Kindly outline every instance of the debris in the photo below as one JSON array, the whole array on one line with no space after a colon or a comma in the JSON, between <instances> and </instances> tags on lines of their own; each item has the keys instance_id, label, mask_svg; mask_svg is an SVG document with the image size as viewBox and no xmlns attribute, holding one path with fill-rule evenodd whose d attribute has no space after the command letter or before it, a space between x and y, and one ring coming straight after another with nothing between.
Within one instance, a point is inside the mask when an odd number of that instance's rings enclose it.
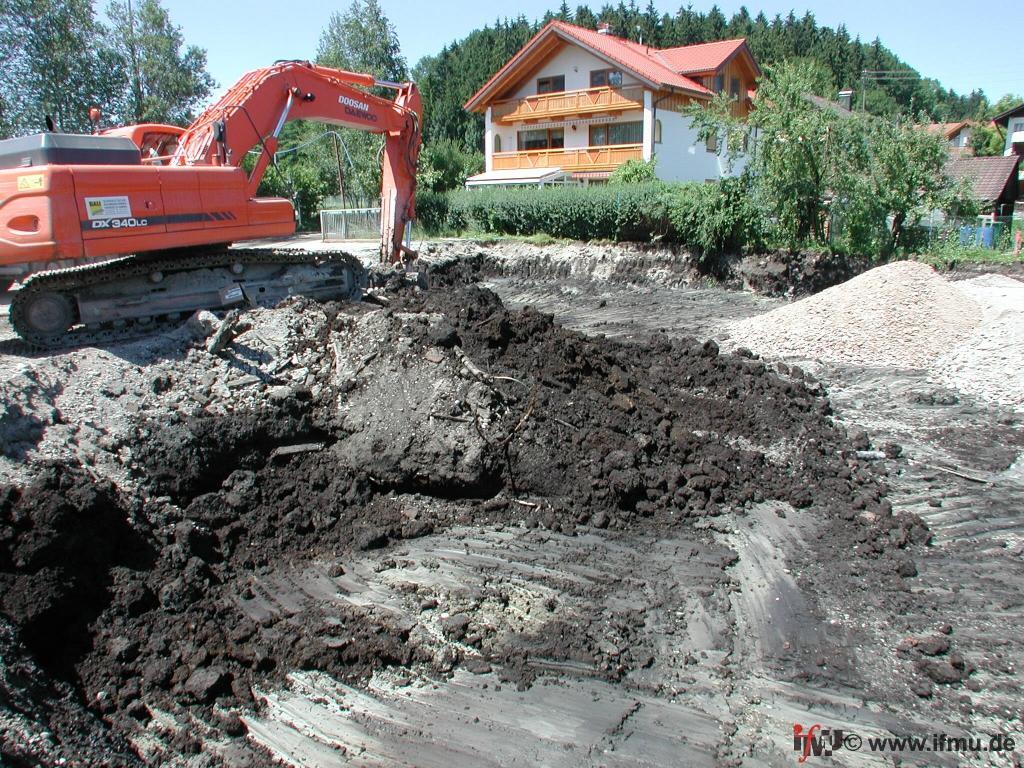
<instances>
[{"instance_id":1,"label":"debris","mask_svg":"<svg viewBox=\"0 0 1024 768\"><path fill-rule=\"evenodd\" d=\"M279 446L273 449L270 454L270 459L292 456L298 454L319 451L323 450L326 445L322 442L309 442L283 446Z\"/></svg>"},{"instance_id":2,"label":"debris","mask_svg":"<svg viewBox=\"0 0 1024 768\"><path fill-rule=\"evenodd\" d=\"M233 309L228 312L208 341L206 348L208 353L214 355L220 354L234 339L239 332L238 327L239 321L241 314L239 309Z\"/></svg>"}]
</instances>

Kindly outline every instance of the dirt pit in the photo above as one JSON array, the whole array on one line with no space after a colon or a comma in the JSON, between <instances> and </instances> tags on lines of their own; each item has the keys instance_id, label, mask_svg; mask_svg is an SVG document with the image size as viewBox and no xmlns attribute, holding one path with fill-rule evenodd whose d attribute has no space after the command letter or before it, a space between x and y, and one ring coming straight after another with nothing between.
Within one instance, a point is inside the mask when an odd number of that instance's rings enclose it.
<instances>
[{"instance_id":1,"label":"dirt pit","mask_svg":"<svg viewBox=\"0 0 1024 768\"><path fill-rule=\"evenodd\" d=\"M107 407L132 406L79 434L61 408L61 390L17 405L28 427L18 449L27 481L0 493L0 592L15 655L42 668L42 693L18 677L4 680L7 697L33 703L4 713L3 757L13 764L263 764L271 760L267 738L243 738L269 704L265 691L310 674L357 687L385 672L396 679L484 674L521 691L565 668L611 686L661 668L665 648L645 638L651 604L609 597L617 575L570 588L552 574L528 590L495 572L452 598L455 583L411 577L388 582L408 610L391 610L358 555L381 551L369 573L437 571L441 533L481 531L529 547L567 541L591 542L566 554L593 570L610 542L677 541L668 557L694 564L695 615L709 614L705 658L719 658L731 631L719 618L727 609L737 554L712 534L783 523L787 511L805 521L828 521L834 544L895 589L914 566L906 551L929 537L917 516L891 510L883 465L857 456L867 439L835 426L821 386L797 367L770 368L748 354L722 354L714 343L659 335L631 344L566 331L539 311L505 309L496 295L477 286L430 290L394 288L380 298L385 307L322 305L304 301L247 315L246 327L223 357L209 355L187 334L171 335L159 346L121 348L97 375L126 385L107 387ZM819 677L821 648L779 647L777 660L789 680ZM92 375L91 351L83 349L39 364ZM47 443L45 424L73 440L66 450Z\"/></svg>"}]
</instances>

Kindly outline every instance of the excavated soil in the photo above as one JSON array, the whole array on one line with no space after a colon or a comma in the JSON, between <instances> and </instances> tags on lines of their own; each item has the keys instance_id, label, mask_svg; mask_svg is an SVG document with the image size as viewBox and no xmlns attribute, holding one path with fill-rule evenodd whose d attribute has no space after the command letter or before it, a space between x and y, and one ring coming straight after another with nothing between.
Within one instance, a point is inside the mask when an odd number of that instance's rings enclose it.
<instances>
[{"instance_id":1,"label":"excavated soil","mask_svg":"<svg viewBox=\"0 0 1024 768\"><path fill-rule=\"evenodd\" d=\"M822 387L798 368L771 369L748 353L722 354L715 343L655 334L641 343L625 343L566 330L535 310L508 311L493 292L475 286L417 290L396 286L379 297L385 308L294 302L286 309L259 311L231 354L257 372L242 384L206 387L193 407L153 407L172 385L170 373L155 373L134 419L99 440L106 460L66 458L33 468L29 483L0 493L0 589L13 657L42 667L42 694L20 679L6 680L7 697L32 700L18 726L22 735L43 721L38 739L5 738L2 755L12 763L128 764L187 759L190 754L234 764L259 764L269 758L240 739L265 701L259 693L302 672L357 685L388 669L444 676L483 671L524 691L559 665L579 666L596 680L621 681L654 665L660 651L642 640L646 609L620 607L609 616L564 609L561 597L538 598L521 621L510 619L512 593L486 586L440 616L433 632L371 601L339 603L331 598L355 575L339 563L362 552L387 551L452 530L517 531L521 542L534 536L689 539L681 559L702 563L702 592L713 615L725 609L736 552L712 538L716 518L728 519L725 530L768 508L829 522L832 544L894 590L914 567L908 549L929 539L916 515L891 511L882 465L857 458L867 439L835 427ZM293 376L263 378L250 342L283 314L287 317ZM821 650L794 648L779 655L788 679L818 678ZM301 597L283 598L267 585L314 562L323 564ZM439 604L431 591L410 581L405 594L428 616ZM478 610L490 600L505 601L502 621L482 621ZM413 567L400 556L376 560L374 572ZM201 358L179 339L182 363ZM600 597L608 587L592 587L573 598ZM39 430L25 428L27 446L40 442Z\"/></svg>"},{"instance_id":2,"label":"excavated soil","mask_svg":"<svg viewBox=\"0 0 1024 768\"><path fill-rule=\"evenodd\" d=\"M927 372L825 366L810 353L774 361L704 339L779 302L692 286L678 255L574 249L514 252L502 264L470 243L438 248L432 289L424 293L394 281L369 304L343 306L302 301L247 313L223 354L205 350L218 319L204 312L179 331L125 344L36 357L7 340L0 353L0 691L0 761L5 765L418 765L791 765L793 723L818 723L864 734L1012 734L1019 730L1021 531L1017 509L1024 444L1018 416L929 381ZM987 278L973 287L987 314L977 334L1000 342L1016 286ZM1018 755L904 754L885 758L911 765L1014 765ZM956 369L977 390L1005 377L1002 354ZM875 765L881 756L846 751L833 758L840 764ZM506 299L467 283L485 276Z\"/></svg>"}]
</instances>

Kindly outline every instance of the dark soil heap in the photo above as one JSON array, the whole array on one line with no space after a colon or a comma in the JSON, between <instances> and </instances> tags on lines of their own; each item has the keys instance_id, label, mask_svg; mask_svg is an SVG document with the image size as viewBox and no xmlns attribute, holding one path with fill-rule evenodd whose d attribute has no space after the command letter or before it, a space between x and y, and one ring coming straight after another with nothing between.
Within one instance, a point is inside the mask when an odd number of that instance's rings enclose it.
<instances>
[{"instance_id":1,"label":"dark soil heap","mask_svg":"<svg viewBox=\"0 0 1024 768\"><path fill-rule=\"evenodd\" d=\"M923 534L918 520L892 515L881 480L857 461L846 434L833 425L822 389L795 367L782 376L749 355L721 355L715 344L659 337L629 345L566 331L535 311L508 312L489 290L463 288L426 292L398 288L388 293L388 309L374 311L386 330L373 354L379 375L401 377L430 365L465 382L469 394L449 397L447 408L392 441L381 439L371 418L343 410L375 384L365 378L321 376L324 395L315 400L305 386L232 417L141 424L132 454L146 497L125 498L73 467L54 467L21 492L8 490L0 502L0 581L3 611L48 673L78 685L88 708L112 724L114 734L128 734L150 718L149 706L188 713L221 734L238 735L243 727L231 707L252 706L251 684L296 669L317 669L344 679L360 679L379 667L423 664L447 672L459 661L409 642L409 630L372 611L353 608L332 618L349 639L343 644L327 642L315 603L284 619L255 620L244 610L252 577L274 568L425 535L456 523L537 524L571 536L580 525L629 532L667 529L765 500L779 500L849 524L866 555L876 557ZM371 310L333 306L332 334L308 341L323 356L337 354L332 345ZM528 668L512 637L482 638L481 649L497 666L511 658ZM403 513L402 498L433 499L414 519ZM383 400L374 415L400 425L410 414L386 413L393 404ZM198 742L179 736L175 749L195 750ZM299 443L319 443L318 450L279 451Z\"/></svg>"}]
</instances>

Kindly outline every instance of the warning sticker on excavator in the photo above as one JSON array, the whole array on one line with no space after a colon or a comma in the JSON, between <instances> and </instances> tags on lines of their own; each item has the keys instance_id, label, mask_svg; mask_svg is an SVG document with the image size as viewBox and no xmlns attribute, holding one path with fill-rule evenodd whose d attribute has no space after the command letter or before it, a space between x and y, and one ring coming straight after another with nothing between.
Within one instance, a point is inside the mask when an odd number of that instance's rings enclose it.
<instances>
[{"instance_id":1,"label":"warning sticker on excavator","mask_svg":"<svg viewBox=\"0 0 1024 768\"><path fill-rule=\"evenodd\" d=\"M119 218L132 216L128 196L110 196L108 197L88 197L84 198L87 213L89 220Z\"/></svg>"},{"instance_id":2,"label":"warning sticker on excavator","mask_svg":"<svg viewBox=\"0 0 1024 768\"><path fill-rule=\"evenodd\" d=\"M42 190L44 186L44 176L41 174L33 174L31 175L19 176L17 180L17 187L18 191Z\"/></svg>"}]
</instances>

